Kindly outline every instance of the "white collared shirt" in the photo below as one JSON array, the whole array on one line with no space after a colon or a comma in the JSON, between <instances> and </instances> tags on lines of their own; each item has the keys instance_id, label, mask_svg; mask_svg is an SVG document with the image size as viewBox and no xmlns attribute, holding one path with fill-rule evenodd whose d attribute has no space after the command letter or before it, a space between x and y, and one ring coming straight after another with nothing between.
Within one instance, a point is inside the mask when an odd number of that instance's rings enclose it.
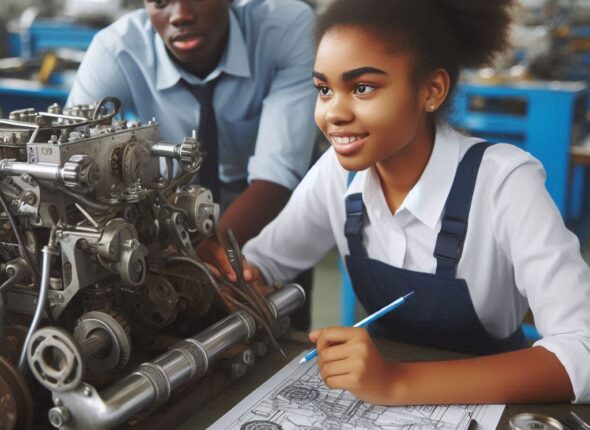
<instances>
[{"instance_id":1,"label":"white collared shirt","mask_svg":"<svg viewBox=\"0 0 590 430\"><path fill-rule=\"evenodd\" d=\"M570 376L578 402L590 402L590 269L581 256L578 238L565 227L560 214L545 188L545 173L540 163L529 154L511 145L497 144L486 150L482 161L474 193L463 254L458 266L457 277L466 280L476 312L483 325L492 336L504 339L516 330L529 306L534 314L536 326L543 338L536 343L555 353ZM363 242L370 258L401 268L435 274L437 262L433 255L445 203L459 162L470 146L481 140L462 136L447 125L438 127L432 155L421 177L394 216L389 209L374 168L359 172L347 189L348 172L341 167L333 150L328 150L316 164L295 191L283 212L243 249L250 262L260 268L270 282L292 279L297 273L314 265L336 244L341 256L350 254L344 232L346 195L362 192L366 215L363 231Z\"/></svg>"}]
</instances>

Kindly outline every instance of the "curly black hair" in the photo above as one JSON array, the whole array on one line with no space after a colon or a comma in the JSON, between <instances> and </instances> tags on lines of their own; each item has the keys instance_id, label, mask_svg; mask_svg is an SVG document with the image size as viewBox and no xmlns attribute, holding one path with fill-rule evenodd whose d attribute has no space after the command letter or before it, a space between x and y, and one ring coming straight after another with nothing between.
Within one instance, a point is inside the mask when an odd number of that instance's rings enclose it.
<instances>
[{"instance_id":1,"label":"curly black hair","mask_svg":"<svg viewBox=\"0 0 590 430\"><path fill-rule=\"evenodd\" d=\"M445 69L449 74L451 81L451 93L457 82L461 69L468 67L478 67L488 64L493 58L495 54L507 48L509 27L512 20L510 11L514 0L333 0L325 11L319 15L316 27L316 45L325 33L332 28L346 26L359 27L390 43L393 52L408 52L412 56L413 80L415 85L419 84L429 73L439 68Z\"/></svg>"}]
</instances>

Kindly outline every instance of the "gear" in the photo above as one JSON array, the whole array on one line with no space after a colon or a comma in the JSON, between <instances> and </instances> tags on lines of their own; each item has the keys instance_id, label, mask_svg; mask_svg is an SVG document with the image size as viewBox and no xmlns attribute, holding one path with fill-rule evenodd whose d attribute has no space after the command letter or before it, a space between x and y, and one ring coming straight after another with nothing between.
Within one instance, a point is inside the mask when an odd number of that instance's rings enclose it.
<instances>
[{"instance_id":1,"label":"gear","mask_svg":"<svg viewBox=\"0 0 590 430\"><path fill-rule=\"evenodd\" d=\"M130 328L124 317L119 313L111 311L107 312L95 311L91 311L81 316L78 320L74 329L74 338L79 345L89 341L98 330L105 334L109 340L109 345L102 349L85 357L86 365L88 371L94 374L114 372L124 367L128 362L131 354L132 344L130 334Z\"/></svg>"},{"instance_id":2,"label":"gear","mask_svg":"<svg viewBox=\"0 0 590 430\"><path fill-rule=\"evenodd\" d=\"M80 154L74 155L66 162L61 170L61 176L65 186L79 192L88 192L94 190L95 186L98 181L98 167L92 158L86 155Z\"/></svg>"}]
</instances>

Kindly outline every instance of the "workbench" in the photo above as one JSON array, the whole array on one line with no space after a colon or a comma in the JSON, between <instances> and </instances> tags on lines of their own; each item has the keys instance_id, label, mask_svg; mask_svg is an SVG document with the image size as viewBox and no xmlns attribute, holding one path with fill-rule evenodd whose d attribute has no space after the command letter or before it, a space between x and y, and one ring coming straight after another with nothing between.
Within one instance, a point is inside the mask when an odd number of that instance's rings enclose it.
<instances>
[{"instance_id":1,"label":"workbench","mask_svg":"<svg viewBox=\"0 0 590 430\"><path fill-rule=\"evenodd\" d=\"M168 421L167 429L188 430L206 429L292 359L305 349L312 347L310 343L304 343L305 335L301 333L295 333L291 338L283 343L287 357L286 361L272 350L265 357L259 358L255 366L240 379L235 381L218 395L211 400L199 406L199 410L183 423ZM507 405L497 429L509 429L508 420L512 415L523 412L533 412L560 418L564 417L572 410L585 421L590 423L590 406L574 405L567 403L561 404L533 404ZM385 356L393 360L410 361L426 361L459 358L466 357L461 354L413 346L387 341L379 341L378 345ZM184 403L191 403L193 412L198 408L187 397Z\"/></svg>"}]
</instances>

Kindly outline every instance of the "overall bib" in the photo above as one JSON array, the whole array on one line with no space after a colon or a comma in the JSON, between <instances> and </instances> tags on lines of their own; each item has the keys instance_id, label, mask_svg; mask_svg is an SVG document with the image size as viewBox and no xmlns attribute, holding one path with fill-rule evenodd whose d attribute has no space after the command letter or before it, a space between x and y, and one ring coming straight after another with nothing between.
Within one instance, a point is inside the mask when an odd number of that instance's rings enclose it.
<instances>
[{"instance_id":1,"label":"overall bib","mask_svg":"<svg viewBox=\"0 0 590 430\"><path fill-rule=\"evenodd\" d=\"M431 274L402 269L369 258L362 239L363 218L365 211L361 193L353 194L346 198L346 214L345 233L351 254L346 257L346 263L356 295L368 314L373 313L394 300L414 290L415 294L406 304L378 320L369 327L369 331L376 337L436 348L478 355L499 353L527 347L524 335L520 327L510 336L504 339L498 339L490 335L482 325L475 311L466 281L456 278L456 270L465 240L471 203L480 164L484 153L491 144L483 142L471 146L459 165L445 207L441 229L438 236L434 252L437 263L436 274Z\"/></svg>"}]
</instances>

